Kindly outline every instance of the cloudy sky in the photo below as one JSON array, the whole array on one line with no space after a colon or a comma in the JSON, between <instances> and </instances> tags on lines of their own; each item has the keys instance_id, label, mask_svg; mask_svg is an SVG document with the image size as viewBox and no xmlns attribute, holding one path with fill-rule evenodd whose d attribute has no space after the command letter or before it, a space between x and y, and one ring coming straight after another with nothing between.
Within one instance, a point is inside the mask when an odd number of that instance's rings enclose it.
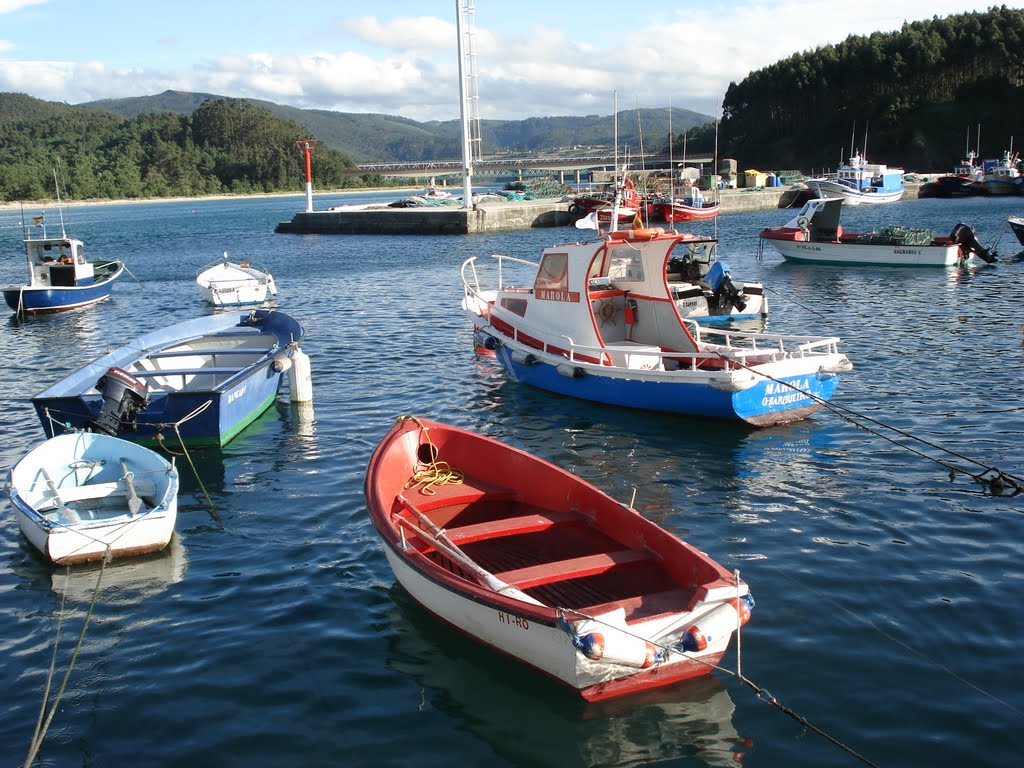
<instances>
[{"instance_id":1,"label":"cloudy sky","mask_svg":"<svg viewBox=\"0 0 1024 768\"><path fill-rule=\"evenodd\" d=\"M382 0L372 3L344 0L289 2L261 0L179 0L151 3L126 0L0 0L0 90L26 93L39 98L76 104L97 99L149 95L169 89L264 99L301 108L398 115L422 121L459 118L456 0ZM712 0L632 3L621 0L473 0L476 59L481 117L503 119L562 115L611 114L615 93L620 108L672 106L714 115L730 82L792 53L843 40L849 35L897 30L904 22L990 8L996 0L739 0L731 3Z\"/></svg>"}]
</instances>

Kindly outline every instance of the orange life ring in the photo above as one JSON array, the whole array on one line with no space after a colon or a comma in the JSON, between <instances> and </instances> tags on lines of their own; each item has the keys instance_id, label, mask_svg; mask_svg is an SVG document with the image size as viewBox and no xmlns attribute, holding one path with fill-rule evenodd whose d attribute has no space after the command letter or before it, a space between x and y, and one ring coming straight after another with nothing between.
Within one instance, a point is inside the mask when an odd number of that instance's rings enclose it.
<instances>
[{"instance_id":1,"label":"orange life ring","mask_svg":"<svg viewBox=\"0 0 1024 768\"><path fill-rule=\"evenodd\" d=\"M664 229L659 227L653 228L634 228L626 230L619 230L611 233L611 237L617 239L625 239L629 240L642 239L652 239L660 235L664 234Z\"/></svg>"}]
</instances>

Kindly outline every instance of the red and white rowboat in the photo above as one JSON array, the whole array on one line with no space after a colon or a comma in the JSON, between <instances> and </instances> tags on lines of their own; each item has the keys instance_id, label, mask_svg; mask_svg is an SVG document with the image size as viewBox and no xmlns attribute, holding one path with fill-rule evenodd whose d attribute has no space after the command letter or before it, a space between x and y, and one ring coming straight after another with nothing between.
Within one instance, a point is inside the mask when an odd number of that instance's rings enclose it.
<instances>
[{"instance_id":1,"label":"red and white rowboat","mask_svg":"<svg viewBox=\"0 0 1024 768\"><path fill-rule=\"evenodd\" d=\"M724 654L732 633L748 619L753 604L747 586L706 555L579 478L539 458L484 436L413 417L401 417L375 450L369 464L364 488L370 516L384 543L386 556L398 582L427 610L458 631L577 690L584 699L594 701L661 686L708 673Z\"/></svg>"}]
</instances>

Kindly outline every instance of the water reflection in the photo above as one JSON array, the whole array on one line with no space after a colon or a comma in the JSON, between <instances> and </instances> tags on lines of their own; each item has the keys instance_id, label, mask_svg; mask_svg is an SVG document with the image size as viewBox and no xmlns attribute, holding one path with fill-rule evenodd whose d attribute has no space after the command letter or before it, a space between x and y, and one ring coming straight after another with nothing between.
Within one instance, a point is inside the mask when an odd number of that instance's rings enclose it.
<instances>
[{"instance_id":1,"label":"water reflection","mask_svg":"<svg viewBox=\"0 0 1024 768\"><path fill-rule=\"evenodd\" d=\"M493 653L443 627L416 605L399 586L389 590L396 604L389 614L387 667L413 678L423 689L423 706L439 709L459 728L473 733L503 758L518 766L584 767L654 765L687 758L708 766L735 766L753 746L738 733L733 723L735 706L723 682L710 675L666 688L606 702L584 703L576 694Z\"/></svg>"},{"instance_id":2,"label":"water reflection","mask_svg":"<svg viewBox=\"0 0 1024 768\"><path fill-rule=\"evenodd\" d=\"M53 592L66 598L69 604L77 604L79 608L91 603L98 579L100 584L99 601L104 605L122 607L135 604L160 593L183 579L188 566L187 550L179 536L175 533L165 550L151 555L113 560L104 567L99 563L53 570L50 575L50 587Z\"/></svg>"}]
</instances>

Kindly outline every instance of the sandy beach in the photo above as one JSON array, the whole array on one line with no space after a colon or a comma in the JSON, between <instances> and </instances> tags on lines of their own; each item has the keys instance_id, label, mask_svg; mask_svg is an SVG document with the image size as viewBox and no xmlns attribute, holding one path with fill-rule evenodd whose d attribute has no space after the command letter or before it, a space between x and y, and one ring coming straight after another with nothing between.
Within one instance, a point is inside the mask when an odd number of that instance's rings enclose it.
<instances>
[{"instance_id":1,"label":"sandy beach","mask_svg":"<svg viewBox=\"0 0 1024 768\"><path fill-rule=\"evenodd\" d=\"M58 204L66 206L97 205L115 205L172 202L193 202L223 199L248 199L293 197L304 198L305 192L301 190L293 192L259 193L245 194L228 194L197 196L154 198L63 200L58 203L57 199L17 202L0 202L0 211L24 209L31 210L56 207ZM314 197L321 195L351 195L390 191L400 194L421 189L420 187L384 187L330 190L314 190Z\"/></svg>"}]
</instances>

